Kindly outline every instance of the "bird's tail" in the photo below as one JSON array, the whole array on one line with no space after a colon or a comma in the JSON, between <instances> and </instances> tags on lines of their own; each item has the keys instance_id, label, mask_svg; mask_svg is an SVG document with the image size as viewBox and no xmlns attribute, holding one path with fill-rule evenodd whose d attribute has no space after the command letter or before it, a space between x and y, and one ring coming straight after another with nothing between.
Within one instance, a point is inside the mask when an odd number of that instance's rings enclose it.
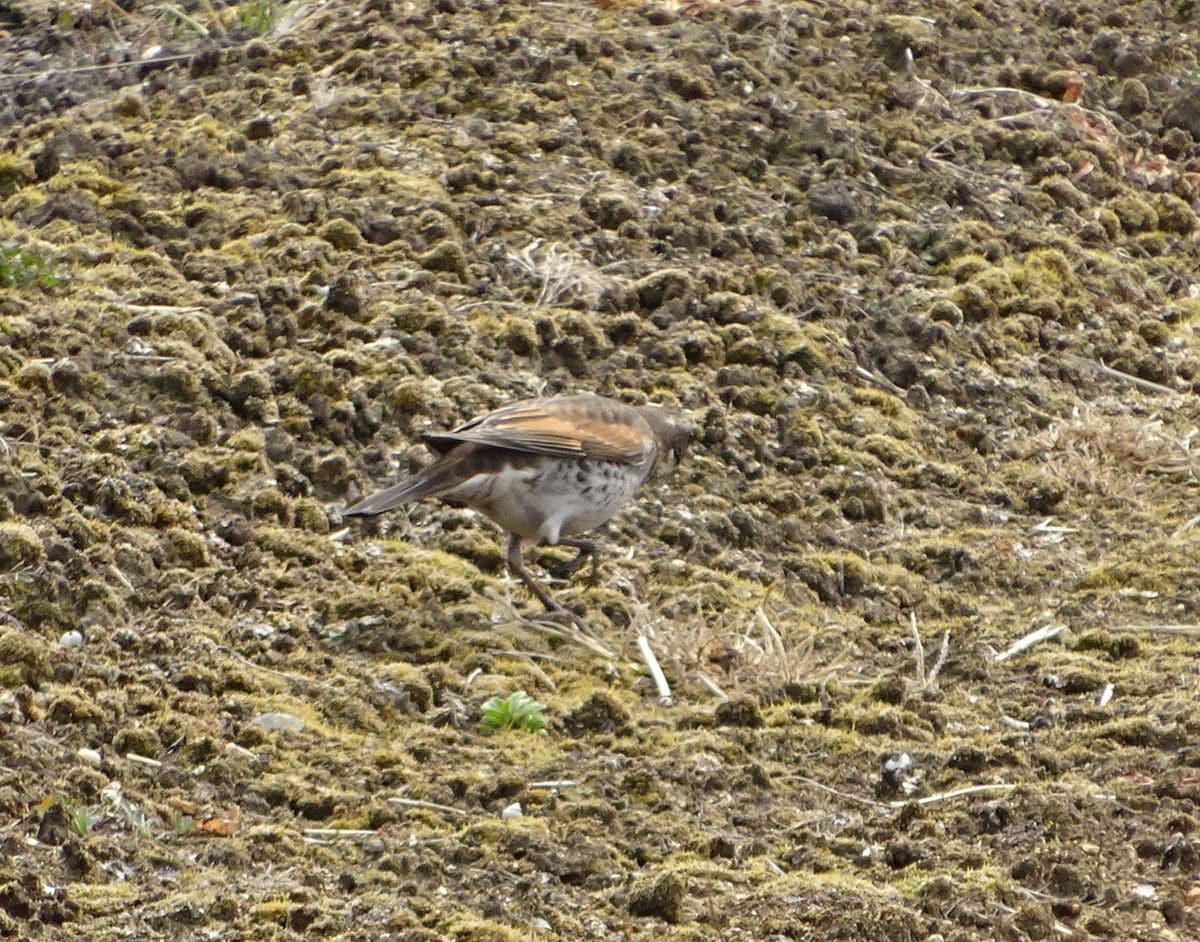
<instances>
[{"instance_id":1,"label":"bird's tail","mask_svg":"<svg viewBox=\"0 0 1200 942\"><path fill-rule=\"evenodd\" d=\"M410 502L447 493L462 483L469 475L464 470L462 460L442 460L391 487L369 497L342 511L342 517L372 516L384 513Z\"/></svg>"}]
</instances>

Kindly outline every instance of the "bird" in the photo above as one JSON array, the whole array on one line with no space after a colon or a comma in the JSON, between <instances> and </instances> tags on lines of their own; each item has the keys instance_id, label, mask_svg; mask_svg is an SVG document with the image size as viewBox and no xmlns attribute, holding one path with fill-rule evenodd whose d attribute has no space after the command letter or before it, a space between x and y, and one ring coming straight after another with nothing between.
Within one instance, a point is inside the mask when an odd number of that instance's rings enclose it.
<instances>
[{"instance_id":1,"label":"bird","mask_svg":"<svg viewBox=\"0 0 1200 942\"><path fill-rule=\"evenodd\" d=\"M569 578L590 559L595 573L600 562L597 542L582 536L615 516L651 475L678 464L696 432L684 415L656 404L637 406L590 393L520 400L475 418L449 431L425 433L422 440L440 457L425 469L343 510L342 517L367 517L382 514L417 500L436 498L467 506L490 518L508 534L506 561L509 572L521 581L551 613L568 613L531 574L522 558L527 544L563 545L577 549L578 553L559 573Z\"/></svg>"}]
</instances>

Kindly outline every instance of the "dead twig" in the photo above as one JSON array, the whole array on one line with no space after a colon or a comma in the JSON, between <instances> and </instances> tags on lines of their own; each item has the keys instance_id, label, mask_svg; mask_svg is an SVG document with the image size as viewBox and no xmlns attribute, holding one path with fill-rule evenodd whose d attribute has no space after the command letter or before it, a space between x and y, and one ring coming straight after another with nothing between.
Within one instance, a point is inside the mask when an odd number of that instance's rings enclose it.
<instances>
[{"instance_id":1,"label":"dead twig","mask_svg":"<svg viewBox=\"0 0 1200 942\"><path fill-rule=\"evenodd\" d=\"M971 795L997 791L1008 791L1017 787L1012 784L994 783L966 787L923 797L918 799L902 800L895 800L886 803L886 807L893 809L901 809L910 804L924 806Z\"/></svg>"},{"instance_id":2,"label":"dead twig","mask_svg":"<svg viewBox=\"0 0 1200 942\"><path fill-rule=\"evenodd\" d=\"M926 666L925 648L921 637L915 612L910 612L910 624L914 641L914 654L916 661L916 671L918 688L921 692L936 690L938 677L947 659L949 644L949 630L944 631L937 656L931 669L927 673Z\"/></svg>"},{"instance_id":3,"label":"dead twig","mask_svg":"<svg viewBox=\"0 0 1200 942\"><path fill-rule=\"evenodd\" d=\"M639 635L636 642L640 653L655 684L658 695L658 705L665 707L674 706L674 701L670 687L646 636Z\"/></svg>"},{"instance_id":4,"label":"dead twig","mask_svg":"<svg viewBox=\"0 0 1200 942\"><path fill-rule=\"evenodd\" d=\"M1126 383L1147 392L1179 398L1182 394L1173 388L1138 377L1109 366L1101 361L1091 359L1076 355L1068 355L1067 359L1082 367L1088 368L1105 377Z\"/></svg>"},{"instance_id":5,"label":"dead twig","mask_svg":"<svg viewBox=\"0 0 1200 942\"><path fill-rule=\"evenodd\" d=\"M303 829L302 834L305 839L314 842L323 843L333 840L342 840L356 842L363 842L379 836L379 832L375 830L363 829L314 828Z\"/></svg>"},{"instance_id":6,"label":"dead twig","mask_svg":"<svg viewBox=\"0 0 1200 942\"><path fill-rule=\"evenodd\" d=\"M391 797L386 799L386 803L390 806L401 809L418 809L438 811L463 816L469 816L468 811L450 806L422 800L399 797Z\"/></svg>"},{"instance_id":7,"label":"dead twig","mask_svg":"<svg viewBox=\"0 0 1200 942\"><path fill-rule=\"evenodd\" d=\"M794 775L783 777L788 781L796 781L846 800L865 806L881 809L889 807L886 803L856 795L836 789L816 780L803 776Z\"/></svg>"},{"instance_id":8,"label":"dead twig","mask_svg":"<svg viewBox=\"0 0 1200 942\"><path fill-rule=\"evenodd\" d=\"M1004 651L996 654L993 659L998 664L1040 643L1056 638L1064 631L1066 626L1060 625L1047 625L1033 631L1014 642Z\"/></svg>"},{"instance_id":9,"label":"dead twig","mask_svg":"<svg viewBox=\"0 0 1200 942\"><path fill-rule=\"evenodd\" d=\"M1149 625L1131 625L1105 626L1108 631L1116 633L1141 633L1190 636L1191 635L1200 635L1200 624L1153 624Z\"/></svg>"}]
</instances>

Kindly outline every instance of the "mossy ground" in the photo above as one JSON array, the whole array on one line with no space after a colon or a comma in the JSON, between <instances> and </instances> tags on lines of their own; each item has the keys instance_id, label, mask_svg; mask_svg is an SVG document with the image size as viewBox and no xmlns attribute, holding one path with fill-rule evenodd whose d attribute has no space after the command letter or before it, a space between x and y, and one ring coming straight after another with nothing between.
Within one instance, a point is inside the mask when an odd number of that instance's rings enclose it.
<instances>
[{"instance_id":1,"label":"mossy ground","mask_svg":"<svg viewBox=\"0 0 1200 942\"><path fill-rule=\"evenodd\" d=\"M0 935L34 938L657 939L1188 939L1200 929L1196 634L1117 630L1199 623L1196 499L1198 201L1195 14L1188 5L1112 4L745 4L325 3L274 14L189 9L210 35L137 1L109 17L10 3L0 103ZM580 389L687 408L701 430L690 458L606 528L601 581L554 588L597 626L610 658L530 623L531 600L504 579L501 537L465 510L424 504L374 524L343 526L337 508L427 460L417 436L520 396ZM479 704L522 688L545 704L548 736L480 731ZM678 700L664 709L635 652L635 635L650 635ZM1061 635L1007 660L995 656L1032 629L1058 624ZM995 787L921 805L918 799L985 784Z\"/></svg>"}]
</instances>

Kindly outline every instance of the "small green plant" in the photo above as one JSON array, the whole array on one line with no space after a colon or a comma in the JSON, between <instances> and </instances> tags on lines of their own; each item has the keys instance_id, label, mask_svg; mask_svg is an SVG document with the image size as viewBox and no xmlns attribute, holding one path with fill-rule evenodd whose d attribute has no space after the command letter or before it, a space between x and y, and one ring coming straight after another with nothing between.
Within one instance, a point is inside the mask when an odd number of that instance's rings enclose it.
<instances>
[{"instance_id":1,"label":"small green plant","mask_svg":"<svg viewBox=\"0 0 1200 942\"><path fill-rule=\"evenodd\" d=\"M173 838L178 838L183 836L193 830L195 823L194 819L180 812L177 811L172 813L170 823L170 833Z\"/></svg>"},{"instance_id":2,"label":"small green plant","mask_svg":"<svg viewBox=\"0 0 1200 942\"><path fill-rule=\"evenodd\" d=\"M63 283L64 278L57 274L54 263L32 251L22 248L11 242L0 242L0 287L19 287L31 283L35 283L44 288L54 288Z\"/></svg>"},{"instance_id":3,"label":"small green plant","mask_svg":"<svg viewBox=\"0 0 1200 942\"><path fill-rule=\"evenodd\" d=\"M66 813L68 829L78 837L86 837L100 820L99 816L88 807L64 800L62 803L64 812Z\"/></svg>"},{"instance_id":4,"label":"small green plant","mask_svg":"<svg viewBox=\"0 0 1200 942\"><path fill-rule=\"evenodd\" d=\"M237 8L237 25L250 29L261 36L268 35L286 12L287 6L277 0L250 0Z\"/></svg>"},{"instance_id":5,"label":"small green plant","mask_svg":"<svg viewBox=\"0 0 1200 942\"><path fill-rule=\"evenodd\" d=\"M535 700L523 691L516 691L505 698L493 697L483 704L481 723L486 729L493 730L519 729L529 732L545 735L544 705Z\"/></svg>"}]
</instances>

